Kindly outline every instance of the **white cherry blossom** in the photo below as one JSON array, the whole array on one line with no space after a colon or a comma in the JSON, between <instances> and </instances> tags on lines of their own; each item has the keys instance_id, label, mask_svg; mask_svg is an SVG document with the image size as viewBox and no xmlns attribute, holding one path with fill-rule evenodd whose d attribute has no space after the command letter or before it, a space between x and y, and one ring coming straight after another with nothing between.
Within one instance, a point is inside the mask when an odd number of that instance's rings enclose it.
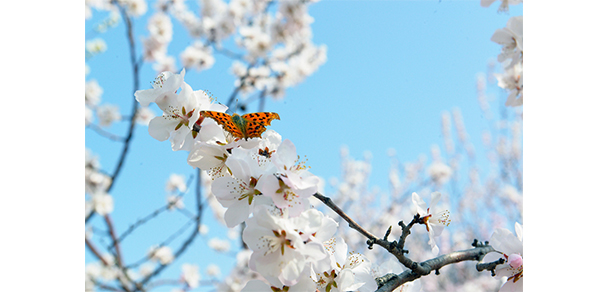
<instances>
[{"instance_id":1,"label":"white cherry blossom","mask_svg":"<svg viewBox=\"0 0 610 292\"><path fill-rule=\"evenodd\" d=\"M174 255L172 251L168 246L164 246L160 247L155 246L150 248L148 255L152 260L159 261L162 265L166 265L171 263L174 259Z\"/></svg>"},{"instance_id":2,"label":"white cherry blossom","mask_svg":"<svg viewBox=\"0 0 610 292\"><path fill-rule=\"evenodd\" d=\"M262 178L261 185L262 194L271 198L277 207L282 208L286 208L291 217L297 216L303 211L309 208L309 197L313 196L317 191L319 178L311 174L306 168L302 162L298 162L299 159L296 153L296 147L291 141L286 139L280 145L277 151L271 158L277 169L277 172L273 174L268 174Z\"/></svg>"},{"instance_id":3,"label":"white cherry blossom","mask_svg":"<svg viewBox=\"0 0 610 292\"><path fill-rule=\"evenodd\" d=\"M499 292L514 292L523 291L523 236L522 225L517 222L515 224L515 234L504 228L499 228L495 230L490 239L489 243L494 249L502 253L501 258L505 258L505 263L497 266L495 270L496 274L501 277L504 276L509 277L503 285ZM482 261L487 262L493 261L498 259L498 255L495 253L488 253Z\"/></svg>"},{"instance_id":4,"label":"white cherry blossom","mask_svg":"<svg viewBox=\"0 0 610 292\"><path fill-rule=\"evenodd\" d=\"M439 253L439 248L436 243L435 238L441 234L444 228L449 225L451 221L449 218L449 210L438 209L437 205L441 197L441 192L436 192L432 193L429 208L418 194L414 192L412 195L412 200L417 209L417 212L425 223L425 225L429 235L429 244L432 248L432 253L436 255Z\"/></svg>"},{"instance_id":5,"label":"white cherry blossom","mask_svg":"<svg viewBox=\"0 0 610 292\"><path fill-rule=\"evenodd\" d=\"M269 205L273 205L270 199L261 195L259 181L262 175L262 169L258 166L257 162L247 154L251 151L241 148L233 148L233 155L228 157L225 164L231 174L215 179L212 184L212 192L223 206L228 208L224 215L225 221L228 227L233 227L246 220L256 206L260 204Z\"/></svg>"},{"instance_id":6,"label":"white cherry blossom","mask_svg":"<svg viewBox=\"0 0 610 292\"><path fill-rule=\"evenodd\" d=\"M322 244L314 241L307 242L303 242L297 226L284 214L272 215L269 206L257 206L252 217L246 220L246 227L243 233L243 240L253 252L249 262L249 267L255 271L266 277L277 277L280 281L286 285L293 285L305 268L310 266L305 263L319 261L327 257Z\"/></svg>"},{"instance_id":7,"label":"white cherry blossom","mask_svg":"<svg viewBox=\"0 0 610 292\"><path fill-rule=\"evenodd\" d=\"M343 238L333 238L325 243L325 249L329 252L331 263L329 269L322 271L317 271L314 278L318 290L332 292L356 291L365 292L377 290L377 285L372 275L371 266L371 262L361 254L352 252L348 253L348 247Z\"/></svg>"},{"instance_id":8,"label":"white cherry blossom","mask_svg":"<svg viewBox=\"0 0 610 292\"><path fill-rule=\"evenodd\" d=\"M112 212L114 208L114 205L112 196L105 192L101 191L100 191L93 194L91 199L93 207L93 210L97 213L103 216L108 214Z\"/></svg>"},{"instance_id":9,"label":"white cherry blossom","mask_svg":"<svg viewBox=\"0 0 610 292\"><path fill-rule=\"evenodd\" d=\"M295 282L295 284L290 285L286 285L276 278L270 277L265 278L266 281L258 280L253 280L249 281L241 291L244 292L266 292L264 291L273 292L283 291L308 292L312 292L316 291L316 287L315 283L311 278L311 269L308 264L303 270L300 275Z\"/></svg>"},{"instance_id":10,"label":"white cherry blossom","mask_svg":"<svg viewBox=\"0 0 610 292\"><path fill-rule=\"evenodd\" d=\"M227 107L219 104L213 104L211 99L206 92L201 90L193 91L189 84L184 82L184 76L185 72L183 68L181 74L174 74L170 72L164 72L158 75L153 85L153 89L141 90L135 92L136 99L143 106L148 106L151 102L155 102L162 111L163 109L163 115L152 119L149 124L149 134L154 138L160 141L170 139L173 151L182 150L191 151L197 133L190 128L200 120L200 111L205 110L220 111L224 112ZM177 94L178 89L182 90Z\"/></svg>"},{"instance_id":11,"label":"white cherry blossom","mask_svg":"<svg viewBox=\"0 0 610 292\"><path fill-rule=\"evenodd\" d=\"M199 267L195 264L188 264L186 263L182 265L182 278L187 284L190 288L195 288L199 287L199 282L201 277L199 273Z\"/></svg>"},{"instance_id":12,"label":"white cherry blossom","mask_svg":"<svg viewBox=\"0 0 610 292\"><path fill-rule=\"evenodd\" d=\"M509 66L512 66L518 62L522 62L523 46L523 16L510 17L505 28L497 29L491 38L492 41L502 45L502 52L498 56L498 61L503 62L508 59L513 59Z\"/></svg>"}]
</instances>

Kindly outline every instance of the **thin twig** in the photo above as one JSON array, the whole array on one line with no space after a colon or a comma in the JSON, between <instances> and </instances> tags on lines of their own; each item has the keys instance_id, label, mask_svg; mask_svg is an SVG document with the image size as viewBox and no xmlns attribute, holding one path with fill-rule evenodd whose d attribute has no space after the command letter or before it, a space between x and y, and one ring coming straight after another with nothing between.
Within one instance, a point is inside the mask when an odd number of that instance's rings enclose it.
<instances>
[{"instance_id":1,"label":"thin twig","mask_svg":"<svg viewBox=\"0 0 610 292\"><path fill-rule=\"evenodd\" d=\"M329 198L317 193L313 195L320 200L346 221L348 223L349 227L357 231L368 238L367 243L369 249L372 249L375 243L385 249L396 257L399 262L408 268L419 273L426 273L422 266L404 255L404 250L398 247L397 243L381 239L372 234L363 228L350 217Z\"/></svg>"},{"instance_id":2,"label":"thin twig","mask_svg":"<svg viewBox=\"0 0 610 292\"><path fill-rule=\"evenodd\" d=\"M101 254L98 250L89 239L85 238L85 242L88 249L90 251L106 266L109 266L109 264L106 260Z\"/></svg>"},{"instance_id":3,"label":"thin twig","mask_svg":"<svg viewBox=\"0 0 610 292\"><path fill-rule=\"evenodd\" d=\"M124 291L124 290L117 288L109 286L105 284L101 283L98 281L94 281L94 282L98 289L100 289L110 291ZM86 292L93 291L95 290L86 290Z\"/></svg>"},{"instance_id":4,"label":"thin twig","mask_svg":"<svg viewBox=\"0 0 610 292\"><path fill-rule=\"evenodd\" d=\"M139 227L157 216L163 212L169 209L174 204L167 204L157 209L150 214L141 219L137 220L136 222L129 226L127 230L120 235L117 239L118 243L125 239L128 235L134 231ZM185 210L179 210L186 216L190 216L190 220L194 218L194 216ZM184 196L188 191L188 189L181 193L176 197L180 198ZM194 177L191 175L186 185L190 185ZM115 244L114 240L111 245Z\"/></svg>"},{"instance_id":5,"label":"thin twig","mask_svg":"<svg viewBox=\"0 0 610 292\"><path fill-rule=\"evenodd\" d=\"M419 214L416 214L412 220L408 225L405 225L403 221L401 221L397 224L402 228L402 232L398 242L398 248L400 249L404 249L405 242L408 235L410 235L410 229L417 223L422 223L421 219ZM409 251L404 251L407 252Z\"/></svg>"},{"instance_id":6,"label":"thin twig","mask_svg":"<svg viewBox=\"0 0 610 292\"><path fill-rule=\"evenodd\" d=\"M218 46L217 42L211 42L211 44L215 51L232 59L243 60L243 54L236 53L226 49L227 48L222 48Z\"/></svg>"},{"instance_id":7,"label":"thin twig","mask_svg":"<svg viewBox=\"0 0 610 292\"><path fill-rule=\"evenodd\" d=\"M231 110L231 105L234 101L238 93L244 84L246 79L248 78L250 73L250 69L256 64L256 60L248 65L248 67L246 70L246 74L241 77L240 76L240 81L239 85L234 88L234 90L229 97L227 101L226 106L230 108Z\"/></svg>"},{"instance_id":8,"label":"thin twig","mask_svg":"<svg viewBox=\"0 0 610 292\"><path fill-rule=\"evenodd\" d=\"M108 194L110 191L114 185L116 179L122 169L123 164L126 158L134 131L136 120L136 115L138 107L138 103L132 94L130 97L132 100L132 106L131 119L127 135L124 140L123 150L122 151L116 167L111 178L111 182L107 190ZM124 8L113 1L113 3L117 5L125 22L128 36L130 54L130 58L133 74L133 93L139 89L139 66L135 49L135 43L133 35L133 29L131 20Z\"/></svg>"},{"instance_id":9,"label":"thin twig","mask_svg":"<svg viewBox=\"0 0 610 292\"><path fill-rule=\"evenodd\" d=\"M168 204L164 206L152 212L152 213L141 219L140 219L130 226L129 226L127 230L120 235L117 239L117 242L121 242L127 236L140 226L157 216L161 213L169 208ZM115 244L114 240L111 244L111 246Z\"/></svg>"},{"instance_id":10,"label":"thin twig","mask_svg":"<svg viewBox=\"0 0 610 292\"><path fill-rule=\"evenodd\" d=\"M117 135L110 133L103 129L99 126L95 124L90 124L86 125L86 128L89 128L93 130L100 135L105 137L113 141L123 142L126 140L125 139Z\"/></svg>"},{"instance_id":11,"label":"thin twig","mask_svg":"<svg viewBox=\"0 0 610 292\"><path fill-rule=\"evenodd\" d=\"M174 255L174 261L176 261L187 249L192 243L196 237L199 233L199 227L201 223L203 216L203 206L201 190L202 189L201 182L201 170L197 168L196 176L197 176L196 192L195 192L197 207L197 212L194 229L189 236L183 243ZM143 279L139 283L135 283L137 288L141 289L155 276L162 272L168 265L159 265L154 271Z\"/></svg>"},{"instance_id":12,"label":"thin twig","mask_svg":"<svg viewBox=\"0 0 610 292\"><path fill-rule=\"evenodd\" d=\"M111 218L107 213L104 217L106 223L108 227L108 232L111 238L114 243L114 248L116 256L116 260L118 267L122 269L123 266L122 261L122 257L121 255L119 242L116 239L116 233L115 233Z\"/></svg>"},{"instance_id":13,"label":"thin twig","mask_svg":"<svg viewBox=\"0 0 610 292\"><path fill-rule=\"evenodd\" d=\"M116 240L116 233L114 232L114 228L110 217L107 213L104 218L108 228L108 232L111 238L115 243L114 247L116 256L115 255L115 260L118 268L122 275L119 275L118 279L124 291L131 291L127 283L122 280L126 280L132 282L127 275L125 267L123 266L123 262L119 244ZM122 277L123 274L126 277Z\"/></svg>"},{"instance_id":14,"label":"thin twig","mask_svg":"<svg viewBox=\"0 0 610 292\"><path fill-rule=\"evenodd\" d=\"M366 237L370 240L376 241L380 241L380 239L363 228L350 217L328 197L326 197L316 192L313 196L320 200L348 223L349 227L357 231Z\"/></svg>"}]
</instances>

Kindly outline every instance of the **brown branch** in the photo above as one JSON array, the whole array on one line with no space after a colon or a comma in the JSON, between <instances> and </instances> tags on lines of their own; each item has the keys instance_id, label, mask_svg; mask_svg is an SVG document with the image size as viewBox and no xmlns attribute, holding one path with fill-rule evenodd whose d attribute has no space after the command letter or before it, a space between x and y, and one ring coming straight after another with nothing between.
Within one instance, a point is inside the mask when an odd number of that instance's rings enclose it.
<instances>
[{"instance_id":1,"label":"brown branch","mask_svg":"<svg viewBox=\"0 0 610 292\"><path fill-rule=\"evenodd\" d=\"M375 243L385 249L396 257L398 261L408 268L422 274L426 272L422 266L404 255L405 251L400 247L396 241L391 242L377 237L363 228L350 217L329 198L317 193L313 195L330 208L347 222L348 222L349 227L357 231L368 238L367 243L369 249L372 249Z\"/></svg>"},{"instance_id":2,"label":"brown branch","mask_svg":"<svg viewBox=\"0 0 610 292\"><path fill-rule=\"evenodd\" d=\"M185 240L181 246L174 255L174 262L183 254L192 243L196 237L199 233L199 227L201 223L203 216L203 206L201 190L202 189L201 182L201 170L197 167L196 177L197 176L196 192L197 214L195 220L195 226L189 237ZM162 272L168 265L159 265L154 271L143 279L138 283L136 283L136 287L141 290L152 278Z\"/></svg>"},{"instance_id":3,"label":"brown branch","mask_svg":"<svg viewBox=\"0 0 610 292\"><path fill-rule=\"evenodd\" d=\"M164 205L164 206L152 212L152 213L141 219L140 219L133 224L129 226L127 230L122 233L117 239L112 241L111 245L114 245L123 240L131 233L140 226L152 219L161 213L169 208L169 205Z\"/></svg>"},{"instance_id":4,"label":"brown branch","mask_svg":"<svg viewBox=\"0 0 610 292\"><path fill-rule=\"evenodd\" d=\"M497 260L492 262L486 263L479 262L476 266L477 271L481 272L487 270L491 271L491 275L494 276L495 276L495 269L498 265L506 263L504 258L500 258Z\"/></svg>"},{"instance_id":5,"label":"brown branch","mask_svg":"<svg viewBox=\"0 0 610 292\"><path fill-rule=\"evenodd\" d=\"M135 43L133 33L133 28L131 20L124 8L115 1L112 2L117 5L125 22L129 44L130 58L133 74L133 93L139 89L139 66L135 49ZM114 172L111 178L111 182L107 190L109 194L116 179L122 169L122 167L129 149L130 144L133 135L136 122L136 116L138 107L138 103L132 94L130 97L132 100L132 106L131 119L127 135L124 140L123 149Z\"/></svg>"},{"instance_id":6,"label":"brown branch","mask_svg":"<svg viewBox=\"0 0 610 292\"><path fill-rule=\"evenodd\" d=\"M109 266L109 264L106 260L101 254L98 250L89 239L85 238L86 247L102 262L105 266Z\"/></svg>"},{"instance_id":7,"label":"brown branch","mask_svg":"<svg viewBox=\"0 0 610 292\"><path fill-rule=\"evenodd\" d=\"M130 283L132 282L128 275L127 275L125 267L123 265L122 256L120 250L120 246L115 233L111 218L107 213L104 218L108 228L108 232L112 240L115 244L114 245L116 263L119 270L125 277ZM119 275L118 279L125 292L126 291L131 291L128 285L125 281L121 280L123 278Z\"/></svg>"},{"instance_id":8,"label":"brown branch","mask_svg":"<svg viewBox=\"0 0 610 292\"><path fill-rule=\"evenodd\" d=\"M468 250L458 251L436 257L420 263L421 271L407 270L400 274L392 277L375 292L390 292L405 283L413 281L434 271L438 272L444 266L464 261L480 261L487 253L496 251L491 246L486 245L484 246L478 246Z\"/></svg>"},{"instance_id":9,"label":"brown branch","mask_svg":"<svg viewBox=\"0 0 610 292\"><path fill-rule=\"evenodd\" d=\"M118 141L120 142L126 140L119 136L108 132L99 126L95 124L89 124L85 126L87 127L85 128L89 128L93 130L100 135L105 137L113 141Z\"/></svg>"},{"instance_id":10,"label":"brown branch","mask_svg":"<svg viewBox=\"0 0 610 292\"><path fill-rule=\"evenodd\" d=\"M120 242L125 239L125 238L139 227L151 220L160 214L164 211L168 210L173 205L170 203L163 206L157 209L150 214L138 220L127 228L127 230L122 233L117 239L116 241ZM195 216L190 214L186 214L187 210L180 210L186 216L192 217L189 219L194 219ZM191 183L194 176L190 176L187 184L189 187ZM178 196L178 198L182 198L186 193L186 192L181 192ZM117 243L113 240L110 245L111 246Z\"/></svg>"},{"instance_id":11,"label":"brown branch","mask_svg":"<svg viewBox=\"0 0 610 292\"><path fill-rule=\"evenodd\" d=\"M112 222L112 221L109 215L105 215L104 218L108 228L108 232L111 238L114 243L114 247L116 255L116 261L119 268L121 269L123 268L122 259L119 243L116 239L117 239Z\"/></svg>"},{"instance_id":12,"label":"brown branch","mask_svg":"<svg viewBox=\"0 0 610 292\"><path fill-rule=\"evenodd\" d=\"M402 228L402 232L398 242L398 248L403 249L404 249L404 246L406 239L407 236L410 235L410 229L417 223L421 224L425 224L421 219L419 214L416 214L412 220L408 225L405 225L403 221L401 221L397 224ZM406 254L409 251L405 251Z\"/></svg>"},{"instance_id":13,"label":"brown branch","mask_svg":"<svg viewBox=\"0 0 610 292\"><path fill-rule=\"evenodd\" d=\"M125 291L118 288L112 287L105 284L101 283L97 281L94 281L94 284L100 289L110 291ZM86 290L86 292L92 292L96 290L94 290Z\"/></svg>"},{"instance_id":14,"label":"brown branch","mask_svg":"<svg viewBox=\"0 0 610 292\"><path fill-rule=\"evenodd\" d=\"M357 231L366 237L370 240L375 241L382 241L380 239L363 228L350 217L328 197L323 196L319 193L314 193L316 194L312 195L318 199L346 221L349 227ZM370 244L368 248L371 248Z\"/></svg>"},{"instance_id":15,"label":"brown branch","mask_svg":"<svg viewBox=\"0 0 610 292\"><path fill-rule=\"evenodd\" d=\"M250 73L250 69L253 68L257 61L254 61L248 65L248 67L246 70L246 74L240 77L240 81L239 85L234 88L234 90L229 97L227 101L226 106L230 108L231 110L231 106L240 90L241 90L242 86L244 86L246 79L249 77Z\"/></svg>"}]
</instances>

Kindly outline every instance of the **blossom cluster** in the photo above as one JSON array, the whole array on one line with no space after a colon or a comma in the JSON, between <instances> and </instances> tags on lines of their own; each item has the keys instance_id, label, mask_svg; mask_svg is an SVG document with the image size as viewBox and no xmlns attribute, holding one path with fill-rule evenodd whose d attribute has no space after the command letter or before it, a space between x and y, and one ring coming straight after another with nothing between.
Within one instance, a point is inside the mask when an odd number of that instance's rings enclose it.
<instances>
[{"instance_id":1,"label":"blossom cluster","mask_svg":"<svg viewBox=\"0 0 610 292\"><path fill-rule=\"evenodd\" d=\"M504 73L495 75L498 81L498 86L510 92L505 104L507 106L523 106L523 16L516 16L509 19L505 28L497 29L490 39L494 42L502 46L502 52L498 55L497 60L504 65ZM522 4L523 0L500 0L500 5L497 12L508 12L510 5L515 5ZM481 0L481 7L488 7L493 3L497 0Z\"/></svg>"},{"instance_id":2,"label":"blossom cluster","mask_svg":"<svg viewBox=\"0 0 610 292\"><path fill-rule=\"evenodd\" d=\"M498 56L498 61L504 63L504 73L496 75L498 82L498 86L509 91L509 95L505 104L507 106L519 106L523 105L523 16L517 16L509 19L505 28L499 29L492 35L491 40L502 45L502 51Z\"/></svg>"},{"instance_id":3,"label":"blossom cluster","mask_svg":"<svg viewBox=\"0 0 610 292\"><path fill-rule=\"evenodd\" d=\"M200 111L226 112L228 107L215 103L207 92L192 89L184 80L185 70L176 75L176 59L167 52L173 33L172 17L185 27L196 40L182 51L180 57L183 67L205 70L215 65L214 53L225 54L235 59L231 71L236 77L235 86L243 95L258 90L279 98L287 87L294 86L315 71L326 59L326 47L312 44L310 26L313 20L307 13L308 1L288 1L202 0L199 16L192 12L183 1L159 0L156 6L157 11L148 20L148 37L142 38L145 61L154 62L153 68L160 72L150 89L137 91L135 97L142 107L138 112L138 119L148 125L150 135L160 141L170 140L173 151L189 151L187 163L203 171L203 180L209 180L209 192L225 210L221 216L229 228L245 223L242 239L251 250L239 253L237 268L249 267L251 275L237 270L231 277L234 281L225 281L226 290L264 291L372 291L376 289L374 278L389 273L401 273L405 268L390 260L377 267L373 261L361 254L348 251L349 238L337 237L338 222L311 207L310 199L321 187L322 181L308 170L297 154L295 144L270 129L260 137L243 140L233 136L212 120L201 117ZM508 75L498 77L501 87L512 90L506 105L522 105L522 16L495 33L492 40L504 46L498 60L506 62ZM87 152L86 163L86 191L93 199L86 203L86 216L94 212L103 216L113 211L112 197L106 192L111 177L99 171L97 159ZM429 208L417 193L411 195L413 206L425 223L432 255L439 254L438 238L449 223L449 212L438 205L441 194L433 191ZM86 83L86 125L91 124L95 110L101 126L105 127L121 119L118 109L111 105L98 106L103 90L94 79ZM96 263L87 267L87 276L91 278L121 279L124 275L116 269L114 258L106 258L103 265ZM349 165L354 174L340 190L346 195L354 196L356 189L370 171L370 164L353 162ZM448 165L436 158L426 171L435 186L443 186L453 175L453 164ZM185 178L171 177L167 185L169 210L185 208L178 192L186 192ZM522 278L522 251L502 255L508 260L509 280L516 282ZM176 259L169 246L152 246L147 257L161 265L168 265ZM199 266L183 264L181 280L191 288L199 287ZM131 16L142 16L147 10L146 2L139 0L116 1ZM92 56L106 51L105 43L97 39L86 44L87 52ZM223 48L223 44L231 35L235 35L236 44L244 53L234 53ZM87 0L86 17L89 8L116 7L105 0ZM210 239L209 246L220 252L227 251L228 244ZM419 291L421 284L417 280L402 287L401 291ZM164 114L155 118L148 108L154 102ZM145 264L140 272L143 277L152 273ZM500 246L504 240L495 235L494 246ZM210 266L207 274L217 274L217 268ZM200 225L201 234L207 233L206 225ZM415 173L419 167L415 166L408 173ZM272 1L277 10L268 9Z\"/></svg>"},{"instance_id":4,"label":"blossom cluster","mask_svg":"<svg viewBox=\"0 0 610 292\"><path fill-rule=\"evenodd\" d=\"M200 0L198 7L189 7L194 3L181 0L158 0L153 6L142 0L85 0L85 19L91 19L94 10L111 12L107 18L93 28L96 33L102 33L111 27L116 27L122 14L138 19L154 9L148 18L146 28L148 35L140 39L143 48L142 60L153 63L153 69L159 72L177 72L176 58L167 51L173 39L175 26L183 26L195 40L178 54L183 68L202 70L211 68L215 62L214 54L224 54L235 60L231 70L236 79L235 88L244 96L258 89L265 95L281 98L288 87L294 86L316 71L319 66L326 62L326 46L312 44L311 24L313 19L308 12L308 6L317 1L282 1L276 2L264 0L251 1L239 0ZM85 125L105 136L118 141L122 138L108 133L105 129L124 119L117 105L101 103L104 90L97 80L91 79L85 82ZM163 139L170 131L158 125L170 118L179 118L180 114L171 104L165 104L163 110L168 115L163 119L155 119L152 129L161 132L151 132L154 138ZM173 150L190 150L194 140L186 137L189 132L186 126L171 136ZM86 42L86 59L93 58L109 49L103 39L97 37ZM148 125L154 114L145 106L137 110L135 122ZM226 42L232 35L239 53L226 50ZM91 200L87 202L87 211L98 210L112 211L112 208L92 208L95 203ZM217 111L227 110L216 105L205 109ZM208 98L205 92L197 91L196 95L204 99ZM103 197L106 206L111 206L111 198ZM196 119L195 111L187 111L190 115ZM89 72L89 67L85 65L86 76ZM93 192L87 189L89 195L93 198ZM96 192L101 193L102 187Z\"/></svg>"},{"instance_id":5,"label":"blossom cluster","mask_svg":"<svg viewBox=\"0 0 610 292\"><path fill-rule=\"evenodd\" d=\"M202 170L211 180L211 193L225 209L223 222L230 228L245 222L242 238L252 251L247 266L258 274L260 278L247 283L243 291L255 291L293 288L299 291L372 291L376 289L372 263L360 253L348 253L348 246L342 238L334 238L338 225L336 221L311 206L310 198L320 190L321 179L311 173L297 154L295 145L288 139L282 139L281 134L269 129L259 137L244 139L235 137L212 119L207 119L199 112L204 111L226 112L227 107L217 103L204 91L192 89L184 80L184 70L179 74L164 71L154 80L152 89L140 90L135 93L136 100L145 108L154 103L163 111L162 115L153 118L149 124L149 134L159 141L170 140L173 151L190 151L186 163ZM434 206L440 197L440 193L433 194L431 208L427 208L422 199L414 192L413 200L430 233L430 246L438 253L434 239L448 223L448 212L435 210ZM159 247L152 250L150 255L165 265L172 260L160 253ZM185 188L179 178L174 177L168 184L168 190Z\"/></svg>"},{"instance_id":6,"label":"blossom cluster","mask_svg":"<svg viewBox=\"0 0 610 292\"><path fill-rule=\"evenodd\" d=\"M255 90L260 90L277 98L283 97L286 88L294 86L316 71L319 66L326 62L326 46L313 44L312 40L311 25L313 19L308 13L308 5L316 1L280 1L276 3L264 0L255 1L233 0L227 2L220 0L201 0L198 13L183 1L172 1L162 0L157 2L156 11L148 22L147 29L150 35L142 39L144 60L154 63L153 67L157 72L176 71L176 59L167 53L168 46L172 39L174 27L171 20L174 19L189 32L194 41L178 54L183 68L193 68L198 71L210 69L215 63L215 53L224 54L235 60L231 72L236 76L235 85L244 96ZM226 41L234 35L235 45L227 45ZM237 51L230 51L225 47L237 47Z\"/></svg>"},{"instance_id":7,"label":"blossom cluster","mask_svg":"<svg viewBox=\"0 0 610 292\"><path fill-rule=\"evenodd\" d=\"M90 150L86 148L85 155L85 193L91 195L91 200L85 201L85 217L90 216L93 211L101 215L105 215L112 212L114 208L113 199L106 191L112 179L107 175L99 171L100 167L99 159L91 154Z\"/></svg>"}]
</instances>

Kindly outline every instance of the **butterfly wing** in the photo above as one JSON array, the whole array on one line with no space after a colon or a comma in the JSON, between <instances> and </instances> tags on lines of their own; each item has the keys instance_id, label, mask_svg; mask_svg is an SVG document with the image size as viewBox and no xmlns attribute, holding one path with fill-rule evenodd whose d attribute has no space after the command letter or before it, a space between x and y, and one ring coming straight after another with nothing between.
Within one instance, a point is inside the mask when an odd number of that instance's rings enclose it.
<instances>
[{"instance_id":1,"label":"butterfly wing","mask_svg":"<svg viewBox=\"0 0 610 292\"><path fill-rule=\"evenodd\" d=\"M277 113L269 112L259 112L257 113L253 113L245 114L241 117L248 122L246 129L245 137L248 138L261 137L262 133L266 130L266 126L270 125L271 121L276 119L279 120L281 119Z\"/></svg>"},{"instance_id":2,"label":"butterfly wing","mask_svg":"<svg viewBox=\"0 0 610 292\"><path fill-rule=\"evenodd\" d=\"M231 133L235 137L240 138L244 138L244 134L235 125L231 116L225 113L212 111L202 111L201 113L203 116L211 118L224 128L227 132Z\"/></svg>"}]
</instances>

